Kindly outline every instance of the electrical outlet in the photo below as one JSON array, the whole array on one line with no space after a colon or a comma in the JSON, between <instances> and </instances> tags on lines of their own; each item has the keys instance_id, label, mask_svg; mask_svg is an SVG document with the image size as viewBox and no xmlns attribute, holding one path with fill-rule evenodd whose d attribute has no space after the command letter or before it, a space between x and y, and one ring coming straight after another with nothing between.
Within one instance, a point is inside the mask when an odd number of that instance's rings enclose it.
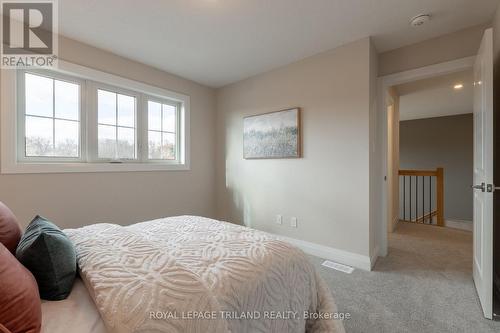
<instances>
[{"instance_id":1,"label":"electrical outlet","mask_svg":"<svg viewBox=\"0 0 500 333\"><path fill-rule=\"evenodd\" d=\"M290 224L291 227L297 228L297 217L291 217Z\"/></svg>"},{"instance_id":2,"label":"electrical outlet","mask_svg":"<svg viewBox=\"0 0 500 333\"><path fill-rule=\"evenodd\" d=\"M282 220L283 220L281 215L277 215L276 218L276 223L281 225L282 224Z\"/></svg>"}]
</instances>

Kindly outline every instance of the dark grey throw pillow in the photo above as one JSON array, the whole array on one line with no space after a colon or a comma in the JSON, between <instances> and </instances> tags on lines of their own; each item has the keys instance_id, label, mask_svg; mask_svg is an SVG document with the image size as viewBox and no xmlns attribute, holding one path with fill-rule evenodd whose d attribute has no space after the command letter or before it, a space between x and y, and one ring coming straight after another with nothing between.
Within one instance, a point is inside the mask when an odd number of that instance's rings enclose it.
<instances>
[{"instance_id":1,"label":"dark grey throw pillow","mask_svg":"<svg viewBox=\"0 0 500 333\"><path fill-rule=\"evenodd\" d=\"M77 270L76 259L76 252L73 244L69 239L57 226L41 216L36 216L28 226L18 245L16 252L16 257L34 276L38 285L41 299L50 300L61 300L67 298L71 291Z\"/></svg>"}]
</instances>

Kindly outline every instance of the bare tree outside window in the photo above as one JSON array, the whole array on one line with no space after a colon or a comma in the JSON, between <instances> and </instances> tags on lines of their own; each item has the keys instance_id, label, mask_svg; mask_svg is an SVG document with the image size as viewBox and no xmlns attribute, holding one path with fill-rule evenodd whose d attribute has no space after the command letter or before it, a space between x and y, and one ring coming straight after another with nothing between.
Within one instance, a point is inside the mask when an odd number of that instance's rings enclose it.
<instances>
[{"instance_id":1,"label":"bare tree outside window","mask_svg":"<svg viewBox=\"0 0 500 333\"><path fill-rule=\"evenodd\" d=\"M155 160L174 160L177 158L176 153L176 140L177 106L153 101L148 101L148 158Z\"/></svg>"},{"instance_id":2,"label":"bare tree outside window","mask_svg":"<svg viewBox=\"0 0 500 333\"><path fill-rule=\"evenodd\" d=\"M80 157L80 86L76 83L59 80L31 73L25 73L25 155L29 157Z\"/></svg>"},{"instance_id":3,"label":"bare tree outside window","mask_svg":"<svg viewBox=\"0 0 500 333\"><path fill-rule=\"evenodd\" d=\"M109 91L98 89L98 154L99 158L112 159L136 159L136 99L135 97Z\"/></svg>"},{"instance_id":4,"label":"bare tree outside window","mask_svg":"<svg viewBox=\"0 0 500 333\"><path fill-rule=\"evenodd\" d=\"M152 88L152 94L127 89L120 85L114 86L95 80L85 79L80 76L49 70L35 69L18 71L19 88L17 93L19 98L17 134L21 136L16 150L18 162L38 162L45 167L50 162L64 163L75 163L126 162L136 162L168 165L185 164L181 158L185 153L184 140L180 139L184 132L185 102L184 97L156 91ZM134 163L127 166L118 168L131 168Z\"/></svg>"}]
</instances>

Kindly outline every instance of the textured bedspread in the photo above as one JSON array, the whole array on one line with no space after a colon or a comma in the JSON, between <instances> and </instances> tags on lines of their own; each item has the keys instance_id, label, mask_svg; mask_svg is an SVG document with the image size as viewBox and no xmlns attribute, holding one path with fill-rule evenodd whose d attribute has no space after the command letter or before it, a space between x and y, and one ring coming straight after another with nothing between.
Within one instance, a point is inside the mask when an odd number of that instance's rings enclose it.
<instances>
[{"instance_id":1,"label":"textured bedspread","mask_svg":"<svg viewBox=\"0 0 500 333\"><path fill-rule=\"evenodd\" d=\"M266 233L224 222L193 216L181 216L144 222L125 227L112 224L96 224L81 228L64 230L76 246L81 276L93 298L109 332L198 332L202 333L213 332L252 333L261 332L344 332L341 320L324 319L333 316L336 309L330 292L302 251Z\"/></svg>"}]
</instances>

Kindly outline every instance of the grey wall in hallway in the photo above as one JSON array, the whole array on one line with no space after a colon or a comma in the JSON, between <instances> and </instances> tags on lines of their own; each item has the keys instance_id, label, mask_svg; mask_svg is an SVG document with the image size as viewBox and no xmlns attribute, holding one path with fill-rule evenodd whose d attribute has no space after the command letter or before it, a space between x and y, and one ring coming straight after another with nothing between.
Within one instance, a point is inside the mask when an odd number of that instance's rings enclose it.
<instances>
[{"instance_id":1,"label":"grey wall in hallway","mask_svg":"<svg viewBox=\"0 0 500 333\"><path fill-rule=\"evenodd\" d=\"M445 219L468 220L472 221L472 191L470 187L473 180L473 118L472 114L461 115L413 120L404 121L400 122L400 169L434 169L438 167L444 167L445 197Z\"/></svg>"}]
</instances>

